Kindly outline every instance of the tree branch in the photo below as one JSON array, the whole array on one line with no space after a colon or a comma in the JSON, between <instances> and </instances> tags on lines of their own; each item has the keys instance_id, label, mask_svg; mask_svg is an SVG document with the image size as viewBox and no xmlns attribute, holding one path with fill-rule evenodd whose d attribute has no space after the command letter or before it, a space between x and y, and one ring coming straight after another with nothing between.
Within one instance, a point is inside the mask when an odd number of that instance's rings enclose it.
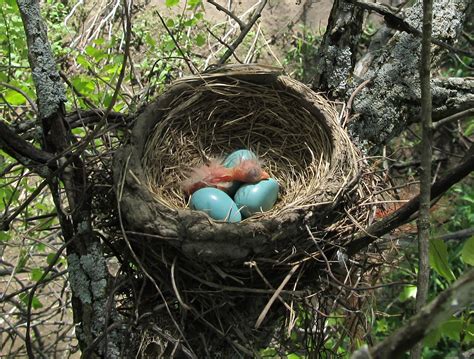
<instances>
[{"instance_id":1,"label":"tree branch","mask_svg":"<svg viewBox=\"0 0 474 359\"><path fill-rule=\"evenodd\" d=\"M405 352L410 349L432 331L445 321L449 319L453 314L464 309L471 304L474 293L474 269L470 269L449 288L443 292L431 302L422 308L420 312L411 318L406 325L399 329L383 341L376 345L370 350L366 348L360 349L352 355L351 359L389 359L402 357Z\"/></svg>"},{"instance_id":2,"label":"tree branch","mask_svg":"<svg viewBox=\"0 0 474 359\"><path fill-rule=\"evenodd\" d=\"M43 177L47 177L50 173L48 166L55 169L56 165L53 161L53 157L50 153L40 150L19 136L2 121L0 121L0 147L9 155L17 160L26 167L37 173Z\"/></svg>"},{"instance_id":3,"label":"tree branch","mask_svg":"<svg viewBox=\"0 0 474 359\"><path fill-rule=\"evenodd\" d=\"M418 233L418 271L417 280L416 311L419 312L425 304L428 298L429 280L430 276L429 255L430 219L430 207L431 195L430 197L432 176L431 172L432 160L432 121L431 116L432 106L430 82L432 15L432 0L423 0L423 28L420 73L421 101L422 134L421 155L420 194L420 201L419 218L417 223ZM413 349L411 353L411 359L417 359L421 357L422 348L422 344L417 344Z\"/></svg>"},{"instance_id":4,"label":"tree branch","mask_svg":"<svg viewBox=\"0 0 474 359\"><path fill-rule=\"evenodd\" d=\"M232 44L228 45L228 48L224 54L218 62L218 65L223 65L232 55L256 22L261 16L261 12L262 12L268 0L259 0L260 3L254 14L244 27L243 30L241 27L241 32L237 38Z\"/></svg>"},{"instance_id":5,"label":"tree branch","mask_svg":"<svg viewBox=\"0 0 474 359\"><path fill-rule=\"evenodd\" d=\"M349 128L354 137L362 141L370 141L376 144L384 143L398 134L406 128L407 123L419 121L421 94L419 84L418 66L420 59L420 37L404 32L396 32L391 38L384 41L384 45L376 52L367 72L363 75L363 79L357 80L353 87L364 80L372 79L371 83L355 98L353 110L361 115L355 121L351 121ZM472 106L474 102L472 90L472 80L462 79L448 81L444 80L433 79L431 83L433 100L433 119L443 118ZM445 43L450 44L455 41L460 33L468 11L473 2L466 0L438 0L434 2L433 36ZM416 29L421 29L421 4L417 2L407 10L404 20L412 27ZM435 59L443 53L437 46L432 52Z\"/></svg>"},{"instance_id":6,"label":"tree branch","mask_svg":"<svg viewBox=\"0 0 474 359\"><path fill-rule=\"evenodd\" d=\"M328 22L328 26L325 33L313 66L316 70L316 74L312 82L312 87L317 90L330 92L335 97L341 97L347 99L352 91L359 84L353 83L352 76L353 70L356 63L356 55L358 51L358 46L362 30L364 10L348 3L344 0L335 0L330 15Z\"/></svg>"},{"instance_id":7,"label":"tree branch","mask_svg":"<svg viewBox=\"0 0 474 359\"><path fill-rule=\"evenodd\" d=\"M358 232L352 239L348 239L348 243L346 249L349 256L352 256L369 245L380 237L407 222L413 214L419 210L420 200L420 196L417 195L397 210L381 220L371 225L361 232ZM474 171L474 151L468 151L466 158L457 166L450 171L448 175L435 182L431 187L431 198L439 197L443 194L452 186ZM470 148L474 149L474 146Z\"/></svg>"}]
</instances>

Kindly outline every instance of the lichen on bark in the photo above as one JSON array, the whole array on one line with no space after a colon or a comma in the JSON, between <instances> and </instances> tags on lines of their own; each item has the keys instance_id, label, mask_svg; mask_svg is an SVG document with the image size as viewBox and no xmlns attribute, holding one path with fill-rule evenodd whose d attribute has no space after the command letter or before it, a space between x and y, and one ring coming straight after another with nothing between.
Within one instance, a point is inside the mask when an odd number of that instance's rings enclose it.
<instances>
[{"instance_id":1,"label":"lichen on bark","mask_svg":"<svg viewBox=\"0 0 474 359\"><path fill-rule=\"evenodd\" d=\"M380 53L372 62L369 69L359 83L370 78L371 83L356 96L353 106L354 112L361 115L350 125L351 134L360 142L369 141L376 144L384 143L399 134L409 123L418 121L420 112L420 95L418 70L421 44L419 37L405 32L397 32L380 51ZM449 1L445 0L434 1L434 11L433 34L435 38L450 44L454 43L462 28L470 1L464 0ZM418 2L406 11L406 21L415 28L421 29L421 4ZM456 91L444 91L439 87L433 89L433 96L443 93L448 101L460 102L456 100L460 93ZM435 47L433 61L445 51ZM439 80L433 79L432 86L439 84ZM455 111L457 106L451 106Z\"/></svg>"}]
</instances>

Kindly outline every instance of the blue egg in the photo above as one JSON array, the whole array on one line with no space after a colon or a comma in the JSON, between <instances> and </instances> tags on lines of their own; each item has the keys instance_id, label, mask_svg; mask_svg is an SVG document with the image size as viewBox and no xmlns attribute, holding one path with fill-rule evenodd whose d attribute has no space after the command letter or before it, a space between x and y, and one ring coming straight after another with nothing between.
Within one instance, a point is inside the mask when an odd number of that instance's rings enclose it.
<instances>
[{"instance_id":1,"label":"blue egg","mask_svg":"<svg viewBox=\"0 0 474 359\"><path fill-rule=\"evenodd\" d=\"M235 151L225 158L223 165L228 168L231 168L236 166L240 161L245 160L253 159L257 159L257 156L251 151L245 149L239 150Z\"/></svg>"},{"instance_id":2,"label":"blue egg","mask_svg":"<svg viewBox=\"0 0 474 359\"><path fill-rule=\"evenodd\" d=\"M244 149L235 151L228 156L226 158L223 163L224 166L228 168L232 168L236 166L241 160L257 159L257 156L251 151ZM233 181L231 187L226 191L231 196L233 196L243 183L238 181Z\"/></svg>"},{"instance_id":3,"label":"blue egg","mask_svg":"<svg viewBox=\"0 0 474 359\"><path fill-rule=\"evenodd\" d=\"M234 201L224 192L215 188L203 188L193 193L191 197L190 204L191 208L197 210L204 211L212 218L218 220L224 220L228 222L239 222L242 218L240 213Z\"/></svg>"},{"instance_id":4,"label":"blue egg","mask_svg":"<svg viewBox=\"0 0 474 359\"><path fill-rule=\"evenodd\" d=\"M247 217L255 213L264 212L270 210L276 202L278 196L279 186L277 180L271 179L261 181L255 184L244 184L238 189L234 197L234 201L241 210L242 214Z\"/></svg>"}]
</instances>

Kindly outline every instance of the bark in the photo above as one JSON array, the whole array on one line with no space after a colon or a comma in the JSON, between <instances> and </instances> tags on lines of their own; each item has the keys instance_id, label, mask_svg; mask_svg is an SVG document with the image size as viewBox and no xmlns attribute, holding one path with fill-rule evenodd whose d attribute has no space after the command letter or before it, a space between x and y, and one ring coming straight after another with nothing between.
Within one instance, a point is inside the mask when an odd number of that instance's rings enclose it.
<instances>
[{"instance_id":1,"label":"bark","mask_svg":"<svg viewBox=\"0 0 474 359\"><path fill-rule=\"evenodd\" d=\"M356 5L335 1L328 28L318 55L317 65L320 72L313 82L313 87L338 95L340 99L348 99L356 87L365 80L371 80L368 86L357 94L352 109L360 116L349 125L353 137L362 143L369 142L376 144L384 143L397 135L406 127L407 123L419 121L421 93L419 86L418 66L420 59L421 39L415 35L400 30L390 37L391 31L385 26L374 39L375 43L369 50L370 52L356 64L352 62L355 49L358 43L358 38L342 31L347 28L348 19L352 19L354 27L358 22L360 9ZM433 119L444 117L473 105L472 91L473 80L449 80L433 79L431 83L433 96ZM438 0L434 2L433 37L448 44L454 44L473 3L467 0ZM406 11L405 21L417 30L421 29L422 10L419 2ZM437 60L443 51L436 46L433 50L433 63Z\"/></svg>"},{"instance_id":2,"label":"bark","mask_svg":"<svg viewBox=\"0 0 474 359\"><path fill-rule=\"evenodd\" d=\"M420 186L420 212L417 224L418 232L418 253L419 261L417 283L416 306L416 311L419 312L427 301L428 295L430 274L429 257L430 215L430 207L431 195L430 190L432 178L431 170L432 164L432 119L431 117L432 105L430 83L430 70L432 19L432 0L423 0L423 25L422 48L420 70L421 104L422 130L421 163ZM411 359L419 359L423 348L422 343L418 343L413 349L411 353Z\"/></svg>"},{"instance_id":3,"label":"bark","mask_svg":"<svg viewBox=\"0 0 474 359\"><path fill-rule=\"evenodd\" d=\"M336 0L333 5L328 22L328 26L319 49L314 66L316 70L315 76L312 82L312 87L319 90L330 92L333 97L344 97L353 88L357 87L352 78L352 74L356 61L357 48L362 31L363 19L363 10L342 0Z\"/></svg>"},{"instance_id":4,"label":"bark","mask_svg":"<svg viewBox=\"0 0 474 359\"><path fill-rule=\"evenodd\" d=\"M113 304L109 305L109 284L110 278L99 239L94 233L91 224L91 200L84 165L77 154L71 154L71 135L64 115L65 90L60 78L47 36L46 26L41 16L39 2L34 0L17 0L27 39L29 60L37 95L39 112L38 121L43 131L44 142L42 148L56 158L62 172L56 173L57 178L47 178L56 205L64 239L68 244L67 253L69 276L73 297L73 312L79 344L83 352L88 351L87 357L120 357L127 342L118 325L107 333L107 327L118 320ZM63 181L66 191L70 215L65 214L62 209L64 205L59 193L59 180Z\"/></svg>"}]
</instances>

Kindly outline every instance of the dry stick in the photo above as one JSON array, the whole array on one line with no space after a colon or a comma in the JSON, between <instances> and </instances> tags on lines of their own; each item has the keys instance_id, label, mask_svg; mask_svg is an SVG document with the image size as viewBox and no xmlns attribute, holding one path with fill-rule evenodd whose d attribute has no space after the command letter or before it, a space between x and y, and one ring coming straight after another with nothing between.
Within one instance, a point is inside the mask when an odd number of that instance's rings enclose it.
<instances>
[{"instance_id":1,"label":"dry stick","mask_svg":"<svg viewBox=\"0 0 474 359\"><path fill-rule=\"evenodd\" d=\"M260 6L256 9L255 13L249 21L241 31L237 39L230 45L228 50L224 54L218 62L217 65L223 65L230 57L235 51L255 23L260 17L262 11L266 4L267 0L260 0Z\"/></svg>"},{"instance_id":2,"label":"dry stick","mask_svg":"<svg viewBox=\"0 0 474 359\"><path fill-rule=\"evenodd\" d=\"M417 221L418 233L419 265L417 283L416 306L416 312L418 313L426 303L428 295L430 274L429 259L430 214L430 207L431 195L430 190L432 178L431 170L432 160L432 119L431 117L432 105L430 79L432 16L432 0L423 0L423 24L420 71L421 103L422 135L421 164L420 187L420 205L418 223ZM411 359L420 359L423 347L423 343L419 343L411 350Z\"/></svg>"},{"instance_id":3,"label":"dry stick","mask_svg":"<svg viewBox=\"0 0 474 359\"><path fill-rule=\"evenodd\" d=\"M300 266L300 264L296 264L298 265L293 266L282 282L279 286L274 292L272 296L264 308L259 316L255 325L255 329L258 329L262 323L275 300L279 297L280 293L291 278L295 272Z\"/></svg>"},{"instance_id":4,"label":"dry stick","mask_svg":"<svg viewBox=\"0 0 474 359\"><path fill-rule=\"evenodd\" d=\"M184 52L181 48L179 44L176 40L176 39L159 12L155 10L154 12L159 18L161 22L168 34L171 38L176 47L177 48L189 69L192 74L195 74L195 66L190 59L186 56Z\"/></svg>"},{"instance_id":5,"label":"dry stick","mask_svg":"<svg viewBox=\"0 0 474 359\"><path fill-rule=\"evenodd\" d=\"M62 245L58 250L48 266L44 271L41 277L35 284L32 288L29 294L27 308L26 321L27 319L26 325L26 329L25 342L28 355L29 358L34 358L30 334L31 320L31 314L32 304L35 292L38 287L46 277L47 275L56 264L56 263L63 251L75 238L74 237Z\"/></svg>"},{"instance_id":6,"label":"dry stick","mask_svg":"<svg viewBox=\"0 0 474 359\"><path fill-rule=\"evenodd\" d=\"M352 238L347 238L348 242L346 247L348 256L352 256L375 241L381 236L402 225L408 221L414 213L419 210L420 197L418 194L407 203L391 214L379 221L366 228L364 232L359 232ZM449 174L435 182L431 187L431 198L439 197L443 194L452 186L474 171L474 150L473 153L468 154L464 160L457 166L449 171ZM471 148L474 149L474 144Z\"/></svg>"},{"instance_id":7,"label":"dry stick","mask_svg":"<svg viewBox=\"0 0 474 359\"><path fill-rule=\"evenodd\" d=\"M372 78L364 81L354 90L349 99L346 106L346 114L342 127L345 127L349 121L350 111L351 113L353 102L354 100L356 95L366 86L374 79Z\"/></svg>"},{"instance_id":8,"label":"dry stick","mask_svg":"<svg viewBox=\"0 0 474 359\"><path fill-rule=\"evenodd\" d=\"M237 22L239 26L241 31L243 31L245 27L245 24L240 20L238 16L237 16L231 11L227 9L221 5L212 0L207 0L207 2L215 6L217 10L221 11L225 13L235 21Z\"/></svg>"},{"instance_id":9,"label":"dry stick","mask_svg":"<svg viewBox=\"0 0 474 359\"><path fill-rule=\"evenodd\" d=\"M228 50L232 51L232 54L237 61L238 62L242 64L243 64L243 61L240 60L233 50L231 46L221 39L216 35L208 28L206 26L206 29L211 36L215 39L221 44L228 48Z\"/></svg>"},{"instance_id":10,"label":"dry stick","mask_svg":"<svg viewBox=\"0 0 474 359\"><path fill-rule=\"evenodd\" d=\"M38 114L38 109L34 101L21 89L10 84L0 81L0 85L10 89L19 93L26 99L32 108L35 113Z\"/></svg>"},{"instance_id":11,"label":"dry stick","mask_svg":"<svg viewBox=\"0 0 474 359\"><path fill-rule=\"evenodd\" d=\"M433 126L434 129L436 129L443 125L452 121L460 120L474 115L474 108L470 108L470 109L465 110L452 115L442 119L436 122Z\"/></svg>"}]
</instances>

